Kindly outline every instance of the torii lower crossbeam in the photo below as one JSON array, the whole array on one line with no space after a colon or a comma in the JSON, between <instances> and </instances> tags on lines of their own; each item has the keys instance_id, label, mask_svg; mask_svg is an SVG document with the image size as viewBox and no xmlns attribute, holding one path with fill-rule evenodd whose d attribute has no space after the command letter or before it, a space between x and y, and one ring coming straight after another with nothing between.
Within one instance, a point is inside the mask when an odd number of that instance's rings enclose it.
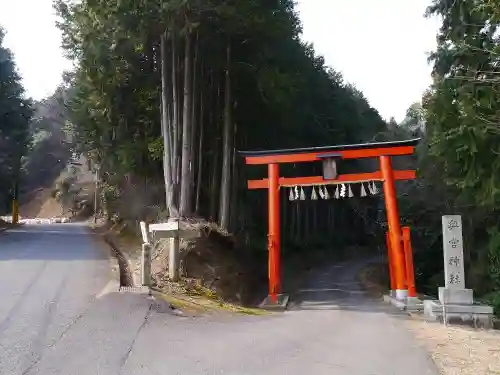
<instances>
[{"instance_id":1,"label":"torii lower crossbeam","mask_svg":"<svg viewBox=\"0 0 500 375\"><path fill-rule=\"evenodd\" d=\"M325 180L322 176L300 177L294 177L290 178L282 177L279 178L279 186L283 187L306 186L314 186L334 184L345 183L357 183L373 181L384 181L381 171L376 172L353 174L346 174L338 176L334 181L330 180ZM416 178L416 172L413 170L394 170L394 180L407 180ZM269 186L269 178L258 180L248 180L248 190L263 189L267 189Z\"/></svg>"}]
</instances>

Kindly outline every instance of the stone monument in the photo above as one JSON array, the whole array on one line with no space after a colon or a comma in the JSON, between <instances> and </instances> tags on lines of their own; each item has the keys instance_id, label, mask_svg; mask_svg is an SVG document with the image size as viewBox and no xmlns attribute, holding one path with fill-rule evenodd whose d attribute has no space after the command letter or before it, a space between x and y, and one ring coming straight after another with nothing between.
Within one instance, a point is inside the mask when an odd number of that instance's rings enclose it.
<instances>
[{"instance_id":1,"label":"stone monument","mask_svg":"<svg viewBox=\"0 0 500 375\"><path fill-rule=\"evenodd\" d=\"M444 215L442 219L443 243L445 286L438 289L439 301L433 300L424 301L424 314L427 318L434 319L443 319L446 323L451 320L460 320L464 322L472 321L475 325L479 324L487 329L492 326L493 311L492 307L474 302L473 294L473 290L465 288L465 274L464 270L462 224L461 215Z\"/></svg>"}]
</instances>

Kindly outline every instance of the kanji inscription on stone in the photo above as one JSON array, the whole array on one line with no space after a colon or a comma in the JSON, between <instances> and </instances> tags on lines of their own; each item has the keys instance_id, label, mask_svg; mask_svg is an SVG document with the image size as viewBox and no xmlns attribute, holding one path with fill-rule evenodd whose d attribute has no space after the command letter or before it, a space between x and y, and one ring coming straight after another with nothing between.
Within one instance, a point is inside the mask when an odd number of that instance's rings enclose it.
<instances>
[{"instance_id":1,"label":"kanji inscription on stone","mask_svg":"<svg viewBox=\"0 0 500 375\"><path fill-rule=\"evenodd\" d=\"M450 288L461 289L465 289L465 283L463 257L463 247L462 226L461 215L446 215L442 217L443 243L444 257L445 287Z\"/></svg>"},{"instance_id":2,"label":"kanji inscription on stone","mask_svg":"<svg viewBox=\"0 0 500 375\"><path fill-rule=\"evenodd\" d=\"M451 273L449 279L449 284L452 285L459 284L460 282L460 276L457 274Z\"/></svg>"}]
</instances>

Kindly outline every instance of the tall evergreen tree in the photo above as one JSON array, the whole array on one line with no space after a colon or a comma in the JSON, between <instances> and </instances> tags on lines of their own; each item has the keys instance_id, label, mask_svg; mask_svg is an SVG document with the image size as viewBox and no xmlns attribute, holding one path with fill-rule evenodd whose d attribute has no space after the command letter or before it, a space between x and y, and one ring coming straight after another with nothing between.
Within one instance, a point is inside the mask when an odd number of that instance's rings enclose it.
<instances>
[{"instance_id":1,"label":"tall evergreen tree","mask_svg":"<svg viewBox=\"0 0 500 375\"><path fill-rule=\"evenodd\" d=\"M434 82L422 100L423 108L411 106L401 130L412 130L418 123L425 124L424 141L419 150L419 179L405 197L402 212L415 230L416 248L420 250L416 255L418 282L425 288L425 292L435 292L436 280L442 281L440 216L454 213L463 215L465 246L466 284L474 288L478 296L491 296L500 309L500 272L500 229L498 217L500 165L498 156L500 152L499 111L499 63L500 41L498 34L500 23L500 2L496 0L434 0L428 9L428 15L440 17L441 27L437 35L438 47L429 60L434 64L433 73Z\"/></svg>"},{"instance_id":2,"label":"tall evergreen tree","mask_svg":"<svg viewBox=\"0 0 500 375\"><path fill-rule=\"evenodd\" d=\"M24 89L21 83L21 78L17 72L11 51L3 46L5 32L0 26L0 147L0 211L8 211L10 201L17 193L19 180L21 175L22 161L28 150L30 139L29 125L32 114L31 103L25 96Z\"/></svg>"}]
</instances>

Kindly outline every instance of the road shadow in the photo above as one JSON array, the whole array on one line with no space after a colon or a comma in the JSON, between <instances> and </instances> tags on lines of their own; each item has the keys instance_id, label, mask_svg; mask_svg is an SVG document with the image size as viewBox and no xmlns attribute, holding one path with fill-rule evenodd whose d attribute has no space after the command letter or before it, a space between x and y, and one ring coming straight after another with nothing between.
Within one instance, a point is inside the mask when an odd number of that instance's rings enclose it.
<instances>
[{"instance_id":1,"label":"road shadow","mask_svg":"<svg viewBox=\"0 0 500 375\"><path fill-rule=\"evenodd\" d=\"M41 260L45 261L49 260L70 261L93 260L109 259L109 254L96 245L91 234L84 224L79 224L69 223L67 224L36 224L30 225L26 224L0 233L0 261L15 260Z\"/></svg>"}]
</instances>

